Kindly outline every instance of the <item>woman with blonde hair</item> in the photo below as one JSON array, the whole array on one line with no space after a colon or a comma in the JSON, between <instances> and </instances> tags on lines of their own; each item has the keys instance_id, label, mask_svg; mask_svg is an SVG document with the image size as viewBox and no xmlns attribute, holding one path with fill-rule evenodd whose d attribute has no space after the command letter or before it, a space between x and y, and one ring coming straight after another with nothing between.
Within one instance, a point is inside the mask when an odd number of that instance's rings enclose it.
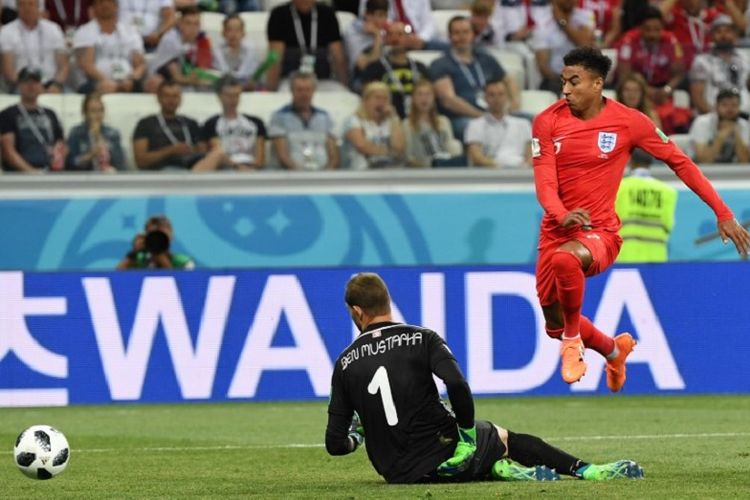
<instances>
[{"instance_id":1,"label":"woman with blonde hair","mask_svg":"<svg viewBox=\"0 0 750 500\"><path fill-rule=\"evenodd\" d=\"M661 121L654 109L653 103L647 93L648 85L644 77L639 72L632 72L623 78L617 88L616 94L618 101L627 106L639 110L651 119L659 129L661 127Z\"/></svg>"},{"instance_id":2,"label":"woman with blonde hair","mask_svg":"<svg viewBox=\"0 0 750 500\"><path fill-rule=\"evenodd\" d=\"M417 167L426 167L446 165L453 159L461 156L463 152L462 144L453 135L451 124L447 117L438 114L435 101L435 94L433 85L429 80L421 79L415 85L411 97L411 104L407 117L403 122L406 145L406 157L408 166Z\"/></svg>"},{"instance_id":3,"label":"woman with blonde hair","mask_svg":"<svg viewBox=\"0 0 750 500\"><path fill-rule=\"evenodd\" d=\"M361 103L356 112L344 122L344 165L351 169L358 170L388 167L402 166L405 140L403 130L397 113L391 103L391 95L387 85L382 82L375 81L367 84L363 89Z\"/></svg>"}]
</instances>

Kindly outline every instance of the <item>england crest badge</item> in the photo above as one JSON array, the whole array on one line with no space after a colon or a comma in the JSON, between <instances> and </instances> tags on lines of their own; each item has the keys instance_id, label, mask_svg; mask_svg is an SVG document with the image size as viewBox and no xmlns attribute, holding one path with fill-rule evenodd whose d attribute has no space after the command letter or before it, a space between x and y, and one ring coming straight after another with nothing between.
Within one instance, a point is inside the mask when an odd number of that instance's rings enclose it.
<instances>
[{"instance_id":1,"label":"england crest badge","mask_svg":"<svg viewBox=\"0 0 750 500\"><path fill-rule=\"evenodd\" d=\"M617 133L607 132L599 132L598 139L598 147L602 153L608 153L612 152L615 148L617 140Z\"/></svg>"}]
</instances>

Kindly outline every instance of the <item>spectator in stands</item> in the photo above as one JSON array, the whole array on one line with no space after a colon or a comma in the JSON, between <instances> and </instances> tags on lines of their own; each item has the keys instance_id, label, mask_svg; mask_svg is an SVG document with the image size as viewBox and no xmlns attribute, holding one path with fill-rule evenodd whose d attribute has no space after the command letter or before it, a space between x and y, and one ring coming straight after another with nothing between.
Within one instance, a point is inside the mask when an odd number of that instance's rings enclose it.
<instances>
[{"instance_id":1,"label":"spectator in stands","mask_svg":"<svg viewBox=\"0 0 750 500\"><path fill-rule=\"evenodd\" d=\"M432 62L430 71L435 87L440 109L450 120L456 137L463 137L464 130L470 119L482 116L486 107L486 103L483 94L486 83L491 80L505 79L509 93L511 111L518 111L520 107L520 92L517 84L510 75L507 75L495 58L483 52L475 50L473 46L473 33L469 19L462 16L456 16L449 21L448 26L451 48L445 55Z\"/></svg>"},{"instance_id":2,"label":"spectator in stands","mask_svg":"<svg viewBox=\"0 0 750 500\"><path fill-rule=\"evenodd\" d=\"M674 34L665 30L661 13L656 7L650 7L646 13L640 27L627 33L623 37L618 56L617 74L619 83L634 71L644 76L648 84L648 95L653 102L667 134L671 134L687 126L690 117L682 117L678 120L678 113L672 103L673 90L681 84L685 76L681 46Z\"/></svg>"},{"instance_id":3,"label":"spectator in stands","mask_svg":"<svg viewBox=\"0 0 750 500\"><path fill-rule=\"evenodd\" d=\"M535 26L531 44L535 52L537 65L542 75L541 89L549 90L558 95L561 91L561 85L560 74L564 65L563 56L574 48L582 46L589 46L594 44L594 16L591 11L576 7L576 0L552 0L544 13L540 13Z\"/></svg>"},{"instance_id":4,"label":"spectator in stands","mask_svg":"<svg viewBox=\"0 0 750 500\"><path fill-rule=\"evenodd\" d=\"M2 165L4 170L28 173L38 173L45 170L62 170L64 166L65 149L62 126L53 110L38 105L38 97L43 93L42 74L40 68L26 67L20 71L16 80L20 102L5 109L0 114L0 146L2 150Z\"/></svg>"},{"instance_id":5,"label":"spectator in stands","mask_svg":"<svg viewBox=\"0 0 750 500\"><path fill-rule=\"evenodd\" d=\"M187 7L180 10L180 15L176 27L163 36L156 50L153 60L150 64L150 70L152 74L147 81L146 90L151 93L165 80L174 82L182 86L187 90L199 91L212 89L215 82L223 69L221 66L223 59L212 46L211 42L205 33L201 32L200 10L196 7Z\"/></svg>"},{"instance_id":6,"label":"spectator in stands","mask_svg":"<svg viewBox=\"0 0 750 500\"><path fill-rule=\"evenodd\" d=\"M272 10L268 19L267 32L269 44L269 51L275 51L281 60L269 69L266 80L266 84L269 90L277 90L281 79L296 71L313 72L320 81L330 79L334 73L339 83L346 87L348 83L348 76L346 58L338 23L335 13L329 6L310 0L292 0L288 3L279 5Z\"/></svg>"},{"instance_id":7,"label":"spectator in stands","mask_svg":"<svg viewBox=\"0 0 750 500\"><path fill-rule=\"evenodd\" d=\"M75 32L73 43L78 67L85 81L79 86L79 92L88 93L95 91L101 93L141 91L145 74L145 64L143 43L139 35L129 26L118 20L118 0L94 0L92 11L93 19Z\"/></svg>"},{"instance_id":8,"label":"spectator in stands","mask_svg":"<svg viewBox=\"0 0 750 500\"><path fill-rule=\"evenodd\" d=\"M505 40L497 38L503 33L496 33L494 27L491 22L493 11L495 7L493 1L495 0L474 0L470 7L470 19L474 36L474 44L481 47L501 47L505 44Z\"/></svg>"},{"instance_id":9,"label":"spectator in stands","mask_svg":"<svg viewBox=\"0 0 750 500\"><path fill-rule=\"evenodd\" d=\"M408 57L408 50L406 46L406 35L403 24L398 21L387 26L385 41L387 49L386 54L378 60L367 66L363 72L361 78L362 82L381 81L387 84L391 93L392 103L401 118L405 117L410 106L409 102L416 82L423 78L429 78L428 71L425 65Z\"/></svg>"},{"instance_id":10,"label":"spectator in stands","mask_svg":"<svg viewBox=\"0 0 750 500\"><path fill-rule=\"evenodd\" d=\"M94 171L113 172L126 169L125 158L122 147L120 134L118 130L104 123L105 108L100 94L90 93L84 97L82 107L84 121L71 129L67 140L68 152L66 162L66 170L77 171Z\"/></svg>"},{"instance_id":11,"label":"spectator in stands","mask_svg":"<svg viewBox=\"0 0 750 500\"><path fill-rule=\"evenodd\" d=\"M438 40L431 8L430 0L389 0L388 19L392 22L400 22L405 25L407 34L406 43L407 47L412 50L443 50L447 48L447 44L442 40ZM363 16L365 2L360 1L359 17Z\"/></svg>"},{"instance_id":12,"label":"spectator in stands","mask_svg":"<svg viewBox=\"0 0 750 500\"><path fill-rule=\"evenodd\" d=\"M466 165L461 142L454 137L449 120L443 115L438 114L433 85L428 79L421 79L414 86L408 117L402 122L406 146L406 165L412 167L451 166L460 164Z\"/></svg>"},{"instance_id":13,"label":"spectator in stands","mask_svg":"<svg viewBox=\"0 0 750 500\"><path fill-rule=\"evenodd\" d=\"M257 117L240 113L238 109L242 92L242 86L239 80L230 75L225 75L216 84L217 94L222 107L222 113L209 118L203 126L203 136L208 142L211 149L220 148L227 157L224 167L240 170L255 170L263 168L265 161L265 148L266 130L262 120Z\"/></svg>"},{"instance_id":14,"label":"spectator in stands","mask_svg":"<svg viewBox=\"0 0 750 500\"><path fill-rule=\"evenodd\" d=\"M716 17L711 26L711 30L713 45L710 51L696 56L689 74L690 90L693 106L700 113L707 113L713 110L713 105L719 91L723 89L735 89L740 92L741 102L741 108L745 111L750 111L750 94L747 89L750 82L750 62L736 49L737 31L730 17L722 14Z\"/></svg>"},{"instance_id":15,"label":"spectator in stands","mask_svg":"<svg viewBox=\"0 0 750 500\"><path fill-rule=\"evenodd\" d=\"M117 265L117 270L141 269L169 269L192 270L195 266L193 259L187 255L173 252L171 246L174 239L174 231L170 220L165 215L151 216L144 225L144 232L137 234L133 239L132 248Z\"/></svg>"},{"instance_id":16,"label":"spectator in stands","mask_svg":"<svg viewBox=\"0 0 750 500\"><path fill-rule=\"evenodd\" d=\"M724 89L719 92L716 99L716 111L698 116L694 121L689 132L691 144L695 154L695 161L705 163L750 163L750 125L746 119L740 117L740 97L736 89Z\"/></svg>"},{"instance_id":17,"label":"spectator in stands","mask_svg":"<svg viewBox=\"0 0 750 500\"><path fill-rule=\"evenodd\" d=\"M527 42L531 37L533 32L530 22L530 14L529 7L525 1L521 0L494 0L494 6L490 21L493 30L495 46L502 46L506 43L515 42Z\"/></svg>"},{"instance_id":18,"label":"spectator in stands","mask_svg":"<svg viewBox=\"0 0 750 500\"><path fill-rule=\"evenodd\" d=\"M224 73L229 73L241 83L243 90L254 90L257 80L255 73L259 63L255 48L250 40L245 37L245 23L239 15L233 14L226 17L223 22L223 40L218 44L216 54L219 60L218 65Z\"/></svg>"},{"instance_id":19,"label":"spectator in stands","mask_svg":"<svg viewBox=\"0 0 750 500\"><path fill-rule=\"evenodd\" d=\"M290 84L293 102L274 112L270 120L269 133L274 151L282 167L289 170L311 170L336 169L339 165L339 157L333 122L328 112L312 105L317 83L314 74L297 72L290 75Z\"/></svg>"},{"instance_id":20,"label":"spectator in stands","mask_svg":"<svg viewBox=\"0 0 750 500\"><path fill-rule=\"evenodd\" d=\"M616 38L620 33L620 20L622 0L582 0L578 3L581 8L589 11L594 14L594 42L600 47L610 47Z\"/></svg>"},{"instance_id":21,"label":"spectator in stands","mask_svg":"<svg viewBox=\"0 0 750 500\"><path fill-rule=\"evenodd\" d=\"M706 0L664 0L659 3L659 8L663 14L666 28L674 34L681 45L684 52L684 60L685 68L691 68L695 56L708 50L710 42L710 27L715 17L721 13L720 8L707 6ZM732 18L734 23L738 25L745 25L744 14L737 9L732 0L723 0L724 5L733 4L733 9L726 9L726 13Z\"/></svg>"},{"instance_id":22,"label":"spectator in stands","mask_svg":"<svg viewBox=\"0 0 750 500\"><path fill-rule=\"evenodd\" d=\"M379 60L383 54L384 34L387 22L388 6L388 0L367 0L364 18L356 20L349 25L344 34L344 43L346 48L350 72L352 76L352 88L358 90L361 85L360 74L370 64Z\"/></svg>"},{"instance_id":23,"label":"spectator in stands","mask_svg":"<svg viewBox=\"0 0 750 500\"><path fill-rule=\"evenodd\" d=\"M10 88L14 88L16 84L16 77L20 69L31 66L38 68L42 71L42 77L45 91L51 93L59 93L63 91L69 74L69 62L65 40L63 33L59 26L41 17L38 0L18 0L18 19L4 26L0 32L0 51L2 55L3 75Z\"/></svg>"},{"instance_id":24,"label":"spectator in stands","mask_svg":"<svg viewBox=\"0 0 750 500\"><path fill-rule=\"evenodd\" d=\"M46 12L48 19L58 25L62 29L68 43L72 46L72 42L75 30L90 21L90 12L93 4L93 0L44 0L44 11Z\"/></svg>"},{"instance_id":25,"label":"spectator in stands","mask_svg":"<svg viewBox=\"0 0 750 500\"><path fill-rule=\"evenodd\" d=\"M348 168L355 170L403 166L405 146L405 139L400 119L391 103L390 93L386 84L379 82L369 82L363 90L361 104L354 114L345 121L343 128L345 141L342 151L342 155Z\"/></svg>"},{"instance_id":26,"label":"spectator in stands","mask_svg":"<svg viewBox=\"0 0 750 500\"><path fill-rule=\"evenodd\" d=\"M220 11L227 15L233 15L242 12L261 11L260 0L220 0Z\"/></svg>"},{"instance_id":27,"label":"spectator in stands","mask_svg":"<svg viewBox=\"0 0 750 500\"><path fill-rule=\"evenodd\" d=\"M174 27L176 18L173 0L119 0L119 17L122 22L130 26L142 37L144 46L148 51L157 47L162 37Z\"/></svg>"},{"instance_id":28,"label":"spectator in stands","mask_svg":"<svg viewBox=\"0 0 750 500\"><path fill-rule=\"evenodd\" d=\"M156 92L161 113L142 118L137 124L133 134L133 149L135 162L138 169L145 170L178 169L190 169L194 171L215 171L227 160L221 149L215 148L208 152L198 124L193 119L177 113L181 101L182 89L176 82L163 81Z\"/></svg>"},{"instance_id":29,"label":"spectator in stands","mask_svg":"<svg viewBox=\"0 0 750 500\"><path fill-rule=\"evenodd\" d=\"M650 118L658 129L662 127L660 118L654 109L653 103L648 94L648 85L644 78L640 73L633 72L622 79L617 88L617 100L626 106L637 109ZM631 152L631 167L650 165L653 161L653 157L638 147Z\"/></svg>"},{"instance_id":30,"label":"spectator in stands","mask_svg":"<svg viewBox=\"0 0 750 500\"><path fill-rule=\"evenodd\" d=\"M467 154L470 166L478 166L500 168L508 168L529 167L531 157L531 125L529 120L508 115L507 110L509 94L506 83L502 79L489 80L485 87L485 97L488 107L487 111L483 116L470 121L465 132L464 142L467 146Z\"/></svg>"}]
</instances>

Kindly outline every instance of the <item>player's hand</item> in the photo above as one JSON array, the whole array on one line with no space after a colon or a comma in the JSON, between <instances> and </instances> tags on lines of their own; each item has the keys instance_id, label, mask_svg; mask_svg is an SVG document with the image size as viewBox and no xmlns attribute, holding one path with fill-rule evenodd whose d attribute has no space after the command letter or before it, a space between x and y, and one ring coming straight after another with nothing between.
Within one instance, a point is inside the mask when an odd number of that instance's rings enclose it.
<instances>
[{"instance_id":1,"label":"player's hand","mask_svg":"<svg viewBox=\"0 0 750 500\"><path fill-rule=\"evenodd\" d=\"M591 229L591 224L589 212L585 209L581 208L576 208L565 215L562 221L561 225L564 227L568 227L576 225L583 226L585 230L586 228Z\"/></svg>"},{"instance_id":2,"label":"player's hand","mask_svg":"<svg viewBox=\"0 0 750 500\"><path fill-rule=\"evenodd\" d=\"M743 258L747 258L748 254L750 251L750 235L746 229L735 219L718 222L718 231L723 242L727 244L730 239L733 242L738 252Z\"/></svg>"},{"instance_id":3,"label":"player's hand","mask_svg":"<svg viewBox=\"0 0 750 500\"><path fill-rule=\"evenodd\" d=\"M461 473L468 469L476 451L476 426L469 428L464 428L458 427L458 433L459 439L453 456L439 465L437 468L438 475L442 477L450 477Z\"/></svg>"},{"instance_id":4,"label":"player's hand","mask_svg":"<svg viewBox=\"0 0 750 500\"><path fill-rule=\"evenodd\" d=\"M352 452L353 451L363 444L365 439L363 426L357 412L354 412L353 418L349 428L349 432L348 437L352 440L353 446Z\"/></svg>"}]
</instances>

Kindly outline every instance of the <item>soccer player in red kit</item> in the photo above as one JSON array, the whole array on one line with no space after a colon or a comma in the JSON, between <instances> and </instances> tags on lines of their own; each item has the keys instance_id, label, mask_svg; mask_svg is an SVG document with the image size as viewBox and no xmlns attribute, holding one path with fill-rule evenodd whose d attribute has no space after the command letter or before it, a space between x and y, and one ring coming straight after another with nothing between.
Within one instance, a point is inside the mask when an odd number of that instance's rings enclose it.
<instances>
[{"instance_id":1,"label":"soccer player in red kit","mask_svg":"<svg viewBox=\"0 0 750 500\"><path fill-rule=\"evenodd\" d=\"M564 56L564 67L561 74L563 98L538 115L533 124L532 154L537 197L545 212L541 226L536 274L538 295L544 314L548 336L561 340L562 376L567 383L575 383L585 374L584 348L593 349L606 358L607 385L612 392L620 391L625 381L625 360L636 344L630 334L624 333L612 338L602 333L581 313L585 276L593 276L605 270L616 260L622 241L618 233L621 223L614 210L616 194L632 149L638 147L667 164L687 186L701 198L717 215L719 233L724 242L732 241L741 255L747 255L750 248L750 237L697 166L642 113L601 95L604 83L612 62L597 49L582 46Z\"/></svg>"}]
</instances>

